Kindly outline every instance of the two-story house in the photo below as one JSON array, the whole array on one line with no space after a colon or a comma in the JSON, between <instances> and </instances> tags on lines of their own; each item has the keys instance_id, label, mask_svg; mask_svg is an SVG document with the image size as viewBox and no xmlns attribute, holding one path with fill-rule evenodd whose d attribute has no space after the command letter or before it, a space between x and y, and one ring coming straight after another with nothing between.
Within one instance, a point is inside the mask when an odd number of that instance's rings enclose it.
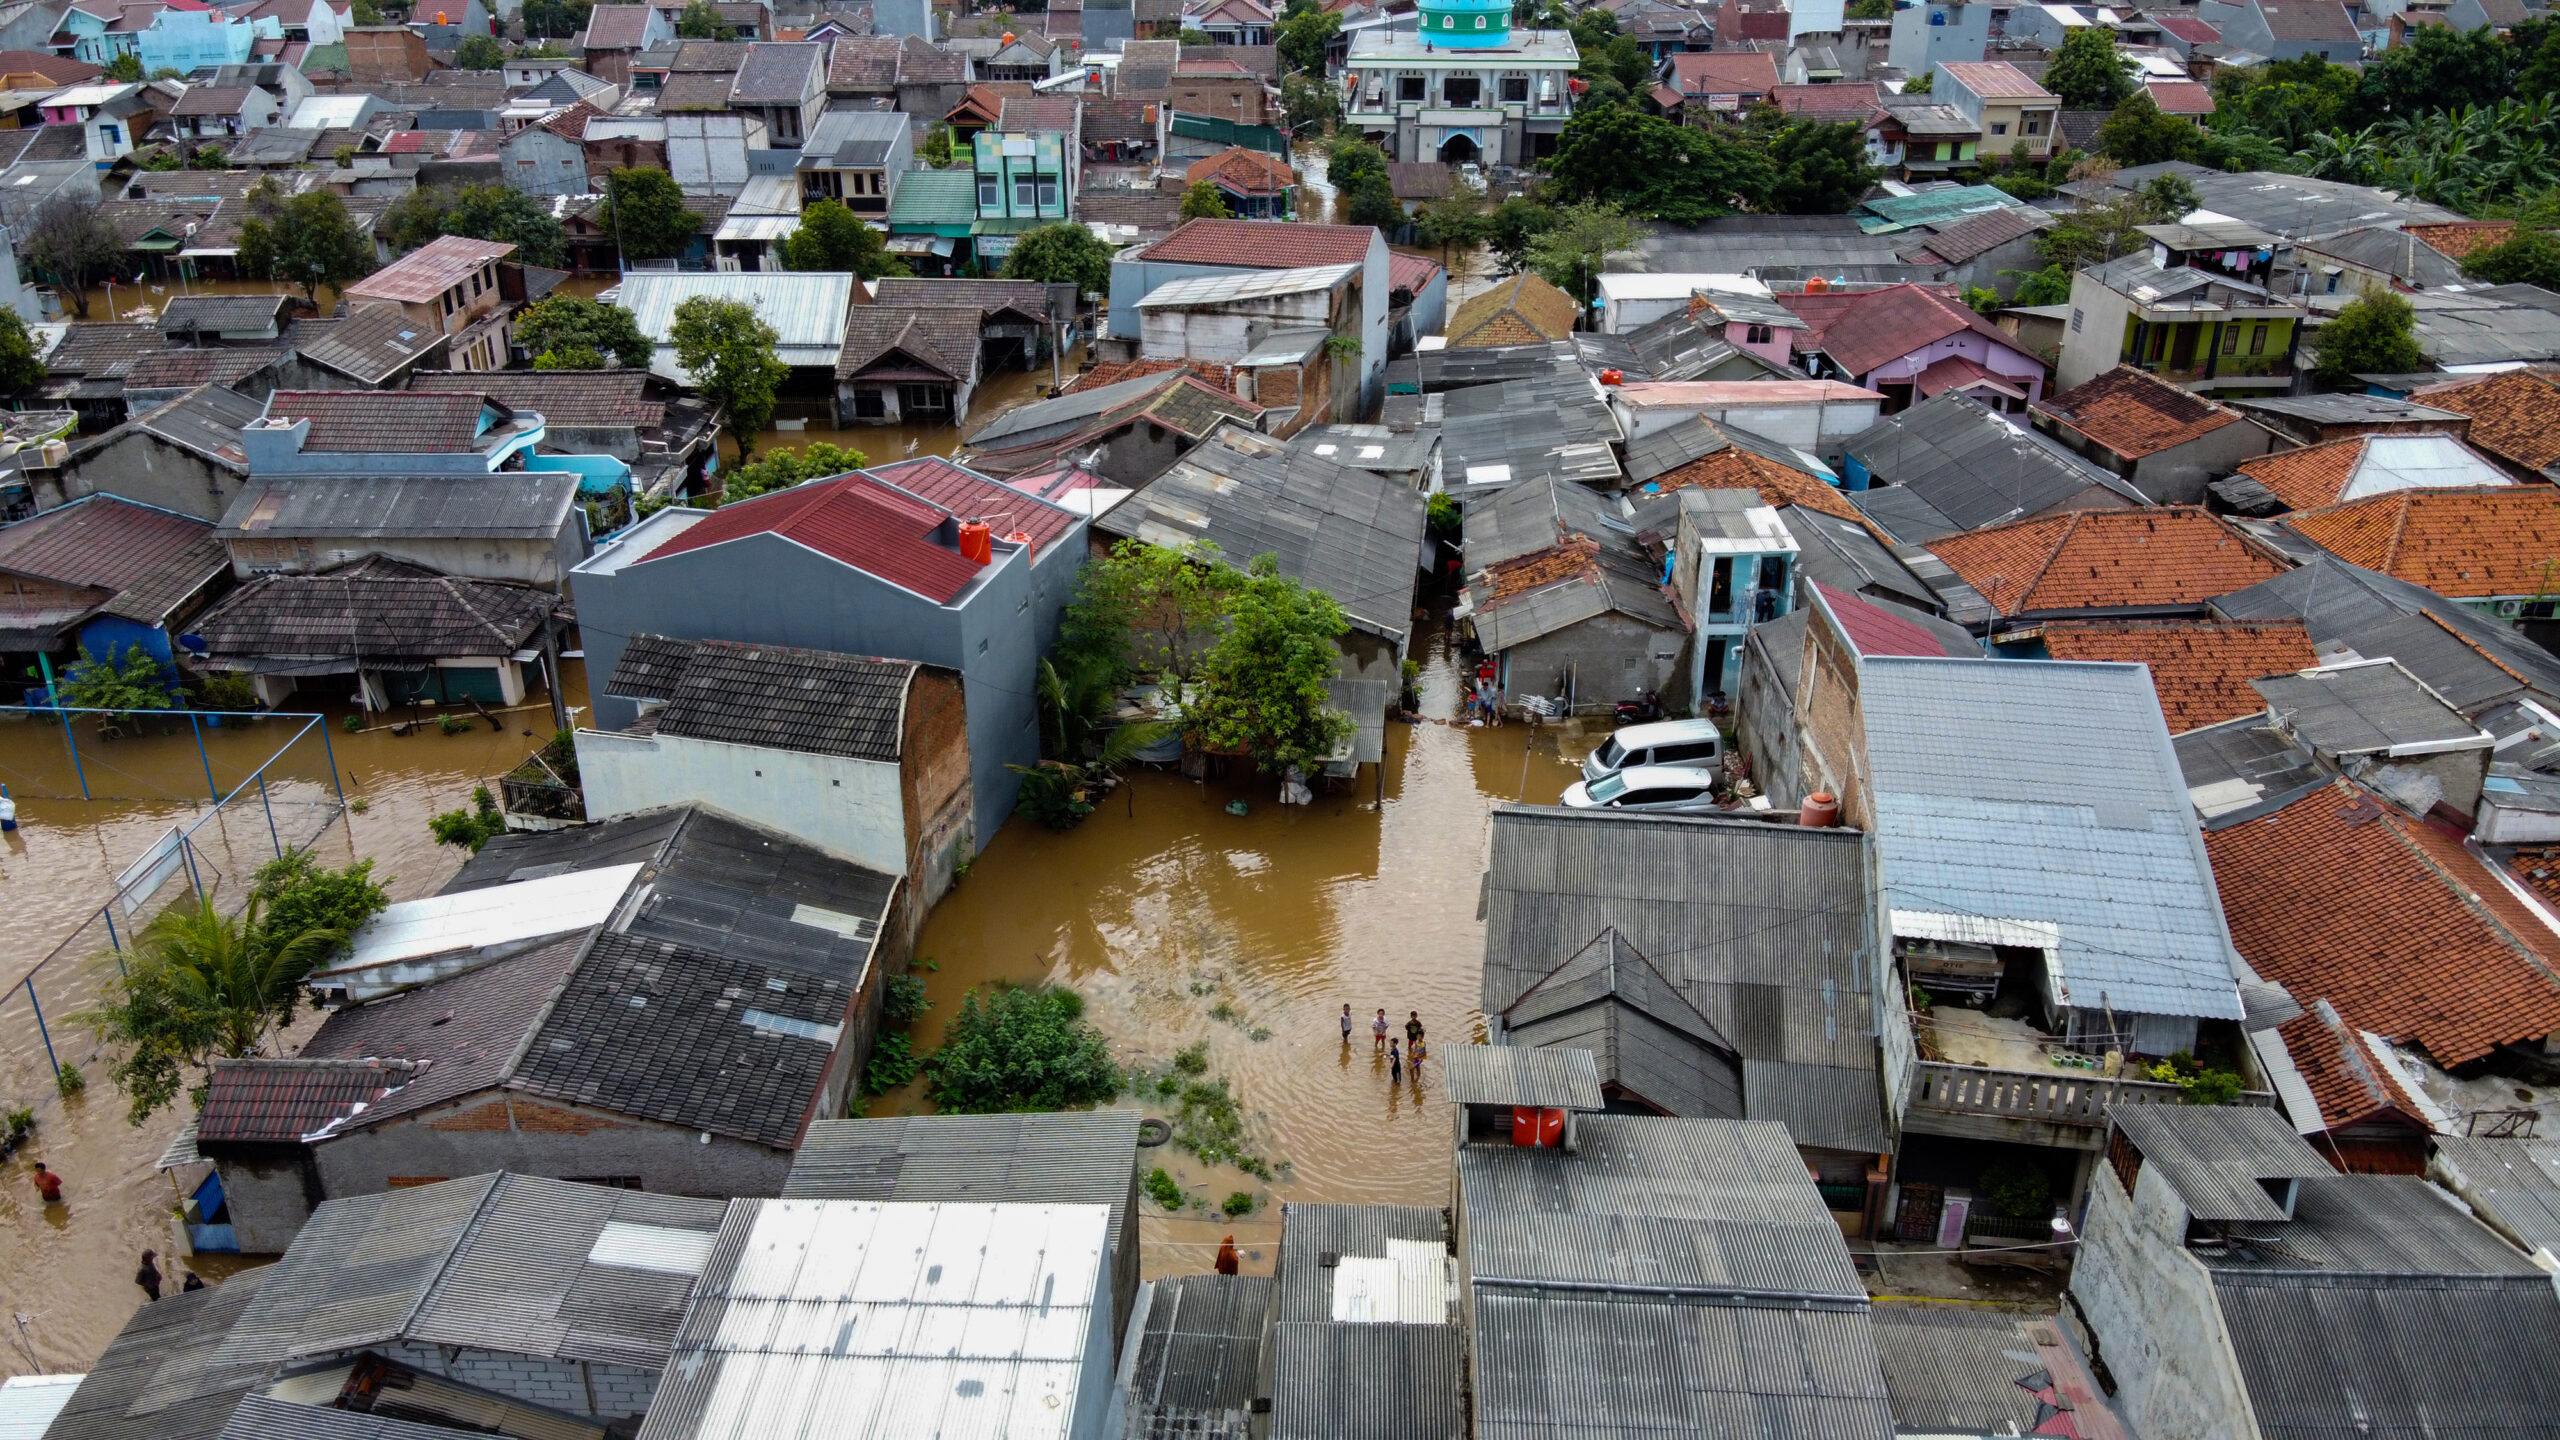
<instances>
[{"instance_id":1,"label":"two-story house","mask_svg":"<svg viewBox=\"0 0 2560 1440\"><path fill-rule=\"evenodd\" d=\"M512 308L501 292L497 267L516 248L514 244L445 235L343 290L349 305L397 304L412 320L450 337L450 368L458 370L497 370L508 362L508 316Z\"/></svg>"},{"instance_id":2,"label":"two-story house","mask_svg":"<svg viewBox=\"0 0 2560 1440\"><path fill-rule=\"evenodd\" d=\"M1733 118L1768 100L1780 81L1774 59L1764 51L1730 50L1707 53L1681 53L1670 56L1660 74L1678 97L1678 108Z\"/></svg>"},{"instance_id":3,"label":"two-story house","mask_svg":"<svg viewBox=\"0 0 2560 1440\"><path fill-rule=\"evenodd\" d=\"M997 125L980 131L972 140L974 170L978 195L977 251L982 259L1002 259L1018 234L1039 225L1071 218L1082 171L1082 149L1079 139L1082 101L1074 96L1008 97Z\"/></svg>"},{"instance_id":4,"label":"two-story house","mask_svg":"<svg viewBox=\"0 0 2560 1440\"><path fill-rule=\"evenodd\" d=\"M799 149L826 108L827 46L802 42L767 42L751 44L736 71L729 96L730 108L762 120L771 149Z\"/></svg>"},{"instance_id":5,"label":"two-story house","mask_svg":"<svg viewBox=\"0 0 2560 1440\"><path fill-rule=\"evenodd\" d=\"M2271 60L2286 61L2317 57L2335 64L2357 65L2363 57L2363 38L2340 0L2240 0L2236 3L2206 0L2195 8L2197 16L2217 29L2227 50L2256 54Z\"/></svg>"},{"instance_id":6,"label":"two-story house","mask_svg":"<svg viewBox=\"0 0 2560 1440\"><path fill-rule=\"evenodd\" d=\"M902 176L911 168L913 155L912 131L908 116L890 111L838 110L821 115L802 146L797 168L803 204L835 199L857 215L884 226Z\"/></svg>"},{"instance_id":7,"label":"two-story house","mask_svg":"<svg viewBox=\"0 0 2560 1440\"><path fill-rule=\"evenodd\" d=\"M2011 155L2022 143L2027 156L2042 161L2053 152L2061 101L2015 66L2004 61L1941 62L1937 65L1932 94L1953 107L1980 128L1980 144L1985 154Z\"/></svg>"},{"instance_id":8,"label":"two-story house","mask_svg":"<svg viewBox=\"0 0 2560 1440\"><path fill-rule=\"evenodd\" d=\"M1365 413L1382 398L1389 339L1392 286L1388 249L1376 227L1237 220L1196 219L1148 246L1124 248L1113 260L1107 334L1113 339L1139 344L1143 339L1141 302L1166 285L1191 279L1230 277L1237 271L1290 271L1322 266L1357 265L1360 318L1356 332L1360 340L1358 411Z\"/></svg>"},{"instance_id":9,"label":"two-story house","mask_svg":"<svg viewBox=\"0 0 2560 1440\"><path fill-rule=\"evenodd\" d=\"M282 114L282 98L259 85L193 84L169 111L175 132L181 139L201 141L235 139L248 130L277 125Z\"/></svg>"},{"instance_id":10,"label":"two-story house","mask_svg":"<svg viewBox=\"0 0 2560 1440\"><path fill-rule=\"evenodd\" d=\"M2277 244L2272 234L2205 211L2180 222L2143 228L2153 242L2148 249L2082 270L2074 277L2070 313L2057 368L2056 387L2068 390L2122 363L2146 370L2184 388L2207 393L2283 393L2292 387L2294 356L2308 312L2305 304L2269 289L2271 260L2257 259Z\"/></svg>"},{"instance_id":11,"label":"two-story house","mask_svg":"<svg viewBox=\"0 0 2560 1440\"><path fill-rule=\"evenodd\" d=\"M1345 76L1345 126L1378 144L1395 160L1523 166L1552 154L1573 106L1573 74L1581 59L1570 35L1560 31L1512 31L1508 5L1477 0L1436 0L1423 6L1420 32L1382 27L1361 30L1351 41Z\"/></svg>"},{"instance_id":12,"label":"two-story house","mask_svg":"<svg viewBox=\"0 0 2560 1440\"><path fill-rule=\"evenodd\" d=\"M544 417L479 394L433 391L278 391L271 394L261 412L241 425L238 438L253 482L279 476L480 476L523 467L547 433Z\"/></svg>"},{"instance_id":13,"label":"two-story house","mask_svg":"<svg viewBox=\"0 0 2560 1440\"><path fill-rule=\"evenodd\" d=\"M162 94L144 83L108 83L79 84L46 97L40 107L47 125L76 126L83 137L84 153L98 170L106 170L135 149L137 140L159 118Z\"/></svg>"},{"instance_id":14,"label":"two-story house","mask_svg":"<svg viewBox=\"0 0 2560 1440\"><path fill-rule=\"evenodd\" d=\"M246 64L258 39L283 39L282 18L249 10L181 9L173 6L161 9L135 38L135 51L148 75L168 68L187 74L204 67Z\"/></svg>"},{"instance_id":15,"label":"two-story house","mask_svg":"<svg viewBox=\"0 0 2560 1440\"><path fill-rule=\"evenodd\" d=\"M587 72L622 87L631 84L631 58L645 51L673 42L674 28L668 17L646 4L600 4L593 7L582 42Z\"/></svg>"}]
</instances>

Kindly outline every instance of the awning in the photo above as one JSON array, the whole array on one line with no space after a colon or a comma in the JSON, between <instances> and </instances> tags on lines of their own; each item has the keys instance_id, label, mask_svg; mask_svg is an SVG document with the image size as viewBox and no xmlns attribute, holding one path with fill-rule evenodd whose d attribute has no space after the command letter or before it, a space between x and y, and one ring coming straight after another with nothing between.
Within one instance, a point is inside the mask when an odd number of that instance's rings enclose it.
<instances>
[{"instance_id":1,"label":"awning","mask_svg":"<svg viewBox=\"0 0 2560 1440\"><path fill-rule=\"evenodd\" d=\"M943 257L949 257L956 247L956 240L946 237L919 235L890 235L885 242L885 249L892 254L930 254Z\"/></svg>"},{"instance_id":2,"label":"awning","mask_svg":"<svg viewBox=\"0 0 2560 1440\"><path fill-rule=\"evenodd\" d=\"M714 235L715 242L750 241L770 242L788 237L799 228L799 217L758 215L754 216L732 216L724 220Z\"/></svg>"}]
</instances>

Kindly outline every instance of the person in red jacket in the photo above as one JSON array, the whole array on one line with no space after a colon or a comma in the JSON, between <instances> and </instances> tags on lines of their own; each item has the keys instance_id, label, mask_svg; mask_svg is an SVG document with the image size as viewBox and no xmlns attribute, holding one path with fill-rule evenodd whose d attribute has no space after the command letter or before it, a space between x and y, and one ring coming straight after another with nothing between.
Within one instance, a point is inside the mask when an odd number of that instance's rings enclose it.
<instances>
[{"instance_id":1,"label":"person in red jacket","mask_svg":"<svg viewBox=\"0 0 2560 1440\"><path fill-rule=\"evenodd\" d=\"M62 1185L58 1173L50 1171L43 1162L37 1162L34 1168L33 1181L45 1205L61 1204L62 1200Z\"/></svg>"}]
</instances>

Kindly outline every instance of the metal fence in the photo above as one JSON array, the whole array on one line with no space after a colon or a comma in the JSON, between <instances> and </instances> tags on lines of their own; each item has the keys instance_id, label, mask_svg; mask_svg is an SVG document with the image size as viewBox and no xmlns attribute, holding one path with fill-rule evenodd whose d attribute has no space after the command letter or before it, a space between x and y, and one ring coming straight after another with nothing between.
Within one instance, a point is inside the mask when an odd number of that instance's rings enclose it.
<instances>
[{"instance_id":1,"label":"metal fence","mask_svg":"<svg viewBox=\"0 0 2560 1440\"><path fill-rule=\"evenodd\" d=\"M0 989L0 1096L50 1091L59 1075L66 1020L101 1003L136 933L169 903L201 898L228 915L245 907L258 868L284 855L309 850L345 815L345 795L322 715L164 711L133 717L93 710L0 706L0 721L24 722L1 732L22 743L0 748L0 787L17 799L100 802L188 800L195 814L172 822L135 855L107 857L118 866L100 903L31 963L5 964L6 989ZM244 726L295 726L292 733L227 789L218 780L205 732ZM188 736L203 789L195 795L172 794L168 777L182 766ZM81 738L82 728L116 727L124 739ZM59 754L36 754L38 735L58 738Z\"/></svg>"}]
</instances>

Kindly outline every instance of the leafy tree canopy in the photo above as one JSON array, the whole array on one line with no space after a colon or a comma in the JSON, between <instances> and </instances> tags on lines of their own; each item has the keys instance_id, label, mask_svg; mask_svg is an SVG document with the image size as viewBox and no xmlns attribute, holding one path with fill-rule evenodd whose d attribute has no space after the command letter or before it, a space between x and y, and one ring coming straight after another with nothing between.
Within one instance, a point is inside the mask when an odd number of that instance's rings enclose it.
<instances>
[{"instance_id":1,"label":"leafy tree canopy","mask_svg":"<svg viewBox=\"0 0 2560 1440\"><path fill-rule=\"evenodd\" d=\"M1222 219L1231 217L1224 195L1214 182L1205 179L1190 184L1184 191L1179 209L1180 217L1185 220L1200 218Z\"/></svg>"},{"instance_id":2,"label":"leafy tree canopy","mask_svg":"<svg viewBox=\"0 0 2560 1440\"><path fill-rule=\"evenodd\" d=\"M1117 1095L1121 1079L1101 1032L1082 1020L1083 1000L1073 991L1058 987L997 985L983 994L973 986L947 1025L942 1046L921 1062L928 1096L940 1110L955 1113L1002 1113L1088 1107Z\"/></svg>"},{"instance_id":3,"label":"leafy tree canopy","mask_svg":"<svg viewBox=\"0 0 2560 1440\"><path fill-rule=\"evenodd\" d=\"M1517 273L1527 267L1529 247L1533 240L1556 223L1553 209L1523 195L1511 195L1490 211L1487 223L1487 244L1497 258L1503 273Z\"/></svg>"},{"instance_id":4,"label":"leafy tree canopy","mask_svg":"<svg viewBox=\"0 0 2560 1440\"><path fill-rule=\"evenodd\" d=\"M381 224L395 246L407 251L443 235L455 235L517 245L515 259L528 264L556 268L566 264L567 252L564 229L544 202L505 184L430 187L412 190L386 211Z\"/></svg>"},{"instance_id":5,"label":"leafy tree canopy","mask_svg":"<svg viewBox=\"0 0 2560 1440\"><path fill-rule=\"evenodd\" d=\"M2097 133L2098 148L2121 165L2128 167L2191 159L2203 145L2204 135L2186 119L2163 114L2148 90L2138 90L2116 105Z\"/></svg>"},{"instance_id":6,"label":"leafy tree canopy","mask_svg":"<svg viewBox=\"0 0 2560 1440\"><path fill-rule=\"evenodd\" d=\"M672 335L678 362L691 376L694 390L726 413L725 427L737 442L740 462L744 464L756 436L770 419L778 402L778 386L790 370L777 356L777 333L746 303L696 295L675 307Z\"/></svg>"},{"instance_id":7,"label":"leafy tree canopy","mask_svg":"<svg viewBox=\"0 0 2560 1440\"><path fill-rule=\"evenodd\" d=\"M1324 593L1278 573L1274 558L1258 557L1226 600L1223 632L1202 661L1200 693L1184 705L1184 722L1195 743L1205 750L1249 755L1265 772L1312 771L1354 731L1353 718L1332 706L1329 689L1341 663L1336 638L1349 628L1339 605Z\"/></svg>"},{"instance_id":8,"label":"leafy tree canopy","mask_svg":"<svg viewBox=\"0 0 2560 1440\"><path fill-rule=\"evenodd\" d=\"M0 307L0 394L15 394L32 388L47 378L47 369L37 356L33 342L22 320L13 312Z\"/></svg>"},{"instance_id":9,"label":"leafy tree canopy","mask_svg":"<svg viewBox=\"0 0 2560 1440\"><path fill-rule=\"evenodd\" d=\"M2040 83L2059 98L2067 109L2112 109L2137 90L2129 65L2117 50L2113 31L2093 25L2071 31L2053 56Z\"/></svg>"},{"instance_id":10,"label":"leafy tree canopy","mask_svg":"<svg viewBox=\"0 0 2560 1440\"><path fill-rule=\"evenodd\" d=\"M455 53L455 63L461 70L488 71L500 69L505 62L505 52L496 39L485 35L471 35L463 38Z\"/></svg>"},{"instance_id":11,"label":"leafy tree canopy","mask_svg":"<svg viewBox=\"0 0 2560 1440\"><path fill-rule=\"evenodd\" d=\"M1762 152L1703 130L1687 128L1622 106L1580 110L1564 128L1555 154L1544 163L1562 200L1610 204L1633 216L1689 224L1767 201L1776 179L1771 159Z\"/></svg>"},{"instance_id":12,"label":"leafy tree canopy","mask_svg":"<svg viewBox=\"0 0 2560 1440\"><path fill-rule=\"evenodd\" d=\"M1060 222L1034 228L1021 236L1003 264L1004 277L1037 280L1047 283L1074 283L1083 294L1104 294L1110 289L1110 267L1113 248L1080 223Z\"/></svg>"},{"instance_id":13,"label":"leafy tree canopy","mask_svg":"<svg viewBox=\"0 0 2560 1440\"><path fill-rule=\"evenodd\" d=\"M680 13L676 26L677 38L730 42L737 38L737 31L722 19L709 0L691 0Z\"/></svg>"},{"instance_id":14,"label":"leafy tree canopy","mask_svg":"<svg viewBox=\"0 0 2560 1440\"><path fill-rule=\"evenodd\" d=\"M114 273L126 250L122 236L100 213L95 202L60 195L38 207L23 243L28 261L70 295L76 315L85 319L88 314L88 285L98 276Z\"/></svg>"},{"instance_id":15,"label":"leafy tree canopy","mask_svg":"<svg viewBox=\"0 0 2560 1440\"><path fill-rule=\"evenodd\" d=\"M2513 94L2514 47L2485 26L2465 34L2446 25L2413 26L2406 41L2387 48L2364 65L2357 89L2362 123L2497 103Z\"/></svg>"},{"instance_id":16,"label":"leafy tree canopy","mask_svg":"<svg viewBox=\"0 0 2560 1440\"><path fill-rule=\"evenodd\" d=\"M1934 71L1908 79L1900 93L1906 95L1933 93Z\"/></svg>"},{"instance_id":17,"label":"leafy tree canopy","mask_svg":"<svg viewBox=\"0 0 2560 1440\"><path fill-rule=\"evenodd\" d=\"M1768 146L1769 161L1775 173L1767 201L1775 209L1789 214L1838 214L1853 209L1881 172L1868 164L1864 131L1855 124L1801 121L1787 125Z\"/></svg>"},{"instance_id":18,"label":"leafy tree canopy","mask_svg":"<svg viewBox=\"0 0 2560 1440\"><path fill-rule=\"evenodd\" d=\"M636 259L658 259L679 256L692 246L700 231L699 219L683 206L684 195L678 183L664 170L651 166L612 171L608 183L608 201L599 222L608 233L614 234L625 257Z\"/></svg>"},{"instance_id":19,"label":"leafy tree canopy","mask_svg":"<svg viewBox=\"0 0 2560 1440\"><path fill-rule=\"evenodd\" d=\"M2357 374L2414 372L2426 368L2426 360L2414 334L2414 307L2407 299L2390 291L2368 287L2317 331L2318 374L2335 383Z\"/></svg>"},{"instance_id":20,"label":"leafy tree canopy","mask_svg":"<svg viewBox=\"0 0 2560 1440\"><path fill-rule=\"evenodd\" d=\"M2473 252L2463 264L2466 276L2494 284L2522 283L2560 291L2560 239L2545 230L2519 228L2508 241Z\"/></svg>"},{"instance_id":21,"label":"leafy tree canopy","mask_svg":"<svg viewBox=\"0 0 2560 1440\"><path fill-rule=\"evenodd\" d=\"M142 64L137 54L127 52L114 56L105 67L106 78L121 83L135 83L143 80L145 76Z\"/></svg>"},{"instance_id":22,"label":"leafy tree canopy","mask_svg":"<svg viewBox=\"0 0 2560 1440\"><path fill-rule=\"evenodd\" d=\"M1282 77L1280 87L1285 123L1294 134L1340 119L1341 101L1336 88L1320 79L1298 74L1289 74Z\"/></svg>"},{"instance_id":23,"label":"leafy tree canopy","mask_svg":"<svg viewBox=\"0 0 2560 1440\"><path fill-rule=\"evenodd\" d=\"M175 678L167 667L138 643L129 646L120 658L111 651L103 657L82 647L82 659L66 668L56 688L59 703L71 708L112 711L123 715L174 708L173 694Z\"/></svg>"},{"instance_id":24,"label":"leafy tree canopy","mask_svg":"<svg viewBox=\"0 0 2560 1440\"><path fill-rule=\"evenodd\" d=\"M1225 563L1217 545L1204 541L1181 550L1123 539L1104 557L1087 562L1079 575L1076 590L1063 614L1056 658L1062 670L1094 670L1113 686L1141 674L1196 679L1231 599L1246 577Z\"/></svg>"},{"instance_id":25,"label":"leafy tree canopy","mask_svg":"<svg viewBox=\"0 0 2560 1440\"><path fill-rule=\"evenodd\" d=\"M318 287L341 288L377 269L371 234L354 222L343 200L333 191L318 189L287 197L272 179L260 181L246 196L247 215L239 230L237 263L244 273L299 286L316 308Z\"/></svg>"},{"instance_id":26,"label":"leafy tree canopy","mask_svg":"<svg viewBox=\"0 0 2560 1440\"><path fill-rule=\"evenodd\" d=\"M887 251L881 233L859 219L840 202L829 198L804 206L798 227L785 243L786 263L796 271L850 272L866 280L912 274L910 267Z\"/></svg>"},{"instance_id":27,"label":"leafy tree canopy","mask_svg":"<svg viewBox=\"0 0 2560 1440\"><path fill-rule=\"evenodd\" d=\"M1331 40L1340 32L1341 18L1339 14L1310 6L1286 19L1276 30L1276 43L1280 60L1288 71L1322 78L1324 74L1326 50Z\"/></svg>"},{"instance_id":28,"label":"leafy tree canopy","mask_svg":"<svg viewBox=\"0 0 2560 1440\"><path fill-rule=\"evenodd\" d=\"M728 472L722 496L723 503L732 503L816 479L868 468L869 460L862 451L817 441L799 450L776 450Z\"/></svg>"},{"instance_id":29,"label":"leafy tree canopy","mask_svg":"<svg viewBox=\"0 0 2560 1440\"><path fill-rule=\"evenodd\" d=\"M537 357L537 368L550 369L647 368L653 358L654 343L641 331L631 311L575 295L555 294L524 311L515 321L515 334ZM544 357L562 357L573 350L593 358L589 364L542 363Z\"/></svg>"}]
</instances>

